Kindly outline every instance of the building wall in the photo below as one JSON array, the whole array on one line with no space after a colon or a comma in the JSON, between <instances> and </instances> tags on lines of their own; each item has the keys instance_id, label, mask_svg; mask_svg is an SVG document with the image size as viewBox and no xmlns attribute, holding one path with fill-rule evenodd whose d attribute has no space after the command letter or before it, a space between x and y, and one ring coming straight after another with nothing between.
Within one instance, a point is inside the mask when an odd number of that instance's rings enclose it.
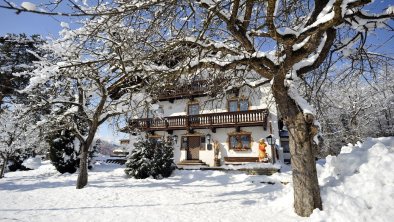
<instances>
[{"instance_id":1,"label":"building wall","mask_svg":"<svg viewBox=\"0 0 394 222\"><path fill-rule=\"evenodd\" d=\"M245 87L240 90L239 96L237 97L233 94L228 95L224 98L214 99L210 97L198 97L193 101L189 99L177 99L172 102L166 101L162 101L158 102L158 105L163 108L164 112L163 116L172 116L187 115L187 108L188 103L193 102L198 101L200 105L200 114L208 113L227 112L228 110L228 99L237 98L249 98L249 110L269 108L269 87L261 87L256 89L252 89L248 87Z\"/></svg>"},{"instance_id":2,"label":"building wall","mask_svg":"<svg viewBox=\"0 0 394 222\"><path fill-rule=\"evenodd\" d=\"M229 148L229 133L235 132L235 128L220 128L216 129L216 133L211 132L211 130L207 129L196 129L194 133L204 135L210 134L212 139L210 141L212 145L214 140L220 143L220 157L223 163L225 157L258 157L258 148L259 144L258 143L260 139L265 138L270 134L268 129L264 130L262 126L260 127L241 127L241 132L246 132L251 133L251 149L246 151L237 151ZM182 136L191 135L185 130L174 130L172 136L177 135L178 139L174 146L174 158L176 164L180 162L187 159L185 150L181 150ZM214 153L213 149L208 151L207 146L208 142L206 140L205 149L199 151L199 159L211 166L215 165L214 164ZM165 131L156 131L154 135L159 135L166 139L169 134ZM267 151L268 155L272 157L270 146L267 146ZM284 159L281 156L280 159Z\"/></svg>"},{"instance_id":3,"label":"building wall","mask_svg":"<svg viewBox=\"0 0 394 222\"><path fill-rule=\"evenodd\" d=\"M238 99L244 97L249 98L249 110L260 109L269 109L268 124L267 129L264 130L263 126L253 127L242 127L239 129L243 132L247 132L251 133L251 149L246 151L236 151L229 148L229 133L232 133L236 131L235 127L229 128L217 128L215 134L208 129L196 129L194 133L201 133L201 135L211 134L211 143L216 140L220 143L220 157L223 163L223 157L258 157L258 141L262 138L264 138L271 134L277 139L277 144L280 144L279 138L277 113L270 91L270 86L254 88L245 87L240 90ZM236 95L229 95L224 98L214 100L209 97L200 97L196 98L200 105L200 114L207 113L228 112L228 99L234 98ZM161 101L157 104L164 110L163 117L174 116L187 115L187 106L191 99L177 99L172 102L166 101ZM189 133L185 130L174 130L172 136L176 135L178 136L178 140L174 147L174 158L176 163L186 159L186 151L181 149L181 137ZM199 159L211 166L214 164L214 150L207 150L207 142L205 145L205 150L200 150L199 155ZM156 131L155 134L166 138L170 135L165 131ZM268 145L267 150L268 155L272 156L270 147Z\"/></svg>"}]
</instances>

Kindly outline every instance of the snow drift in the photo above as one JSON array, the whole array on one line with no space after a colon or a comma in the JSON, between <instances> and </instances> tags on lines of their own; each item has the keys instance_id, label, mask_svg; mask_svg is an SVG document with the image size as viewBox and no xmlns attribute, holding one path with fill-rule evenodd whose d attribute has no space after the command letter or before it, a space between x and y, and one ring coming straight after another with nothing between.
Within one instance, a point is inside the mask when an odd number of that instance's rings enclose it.
<instances>
[{"instance_id":1,"label":"snow drift","mask_svg":"<svg viewBox=\"0 0 394 222\"><path fill-rule=\"evenodd\" d=\"M0 180L0 221L105 221L175 221L246 221L255 222L268 221L272 222L301 221L338 222L367 221L382 222L391 221L394 216L393 206L394 202L394 138L386 138L368 139L363 143L343 147L341 154L336 157L328 157L324 165L317 166L323 202L324 211L315 210L310 218L303 218L296 215L293 208L293 195L291 177L291 171L284 170L271 176L257 176L236 172L190 170L177 170L170 177L159 180L150 178L138 180L125 178L124 169L116 165L102 163L89 172L89 185L81 190L75 189L76 174L61 174L47 161L43 161L41 166L36 170L11 172L6 174L6 177Z\"/></svg>"},{"instance_id":2,"label":"snow drift","mask_svg":"<svg viewBox=\"0 0 394 222\"><path fill-rule=\"evenodd\" d=\"M24 166L29 169L38 169L41 165L41 157L31 157L27 159L21 164Z\"/></svg>"},{"instance_id":3,"label":"snow drift","mask_svg":"<svg viewBox=\"0 0 394 222\"><path fill-rule=\"evenodd\" d=\"M321 191L324 211L318 211L317 209L311 217L317 221L323 220L330 221L391 221L394 216L393 203L394 205L394 138L379 138L373 139L369 138L363 143L359 143L342 147L341 153L337 157L329 156L326 159L326 164L319 169L319 183L323 186Z\"/></svg>"}]
</instances>

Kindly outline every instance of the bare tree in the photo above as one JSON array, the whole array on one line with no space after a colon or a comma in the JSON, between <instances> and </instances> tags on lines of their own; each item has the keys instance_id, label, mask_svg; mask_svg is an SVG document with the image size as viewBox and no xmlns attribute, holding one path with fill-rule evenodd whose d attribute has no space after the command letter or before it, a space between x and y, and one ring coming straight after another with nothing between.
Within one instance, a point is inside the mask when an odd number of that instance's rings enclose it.
<instances>
[{"instance_id":1,"label":"bare tree","mask_svg":"<svg viewBox=\"0 0 394 222\"><path fill-rule=\"evenodd\" d=\"M318 117L321 123L321 131L324 140L322 149L320 155L337 155L340 151L340 147L349 143L355 143L362 140L367 137L374 137L391 136L394 132L394 119L393 112L394 104L393 100L394 98L392 66L389 62L380 64L375 59L373 72L364 69L361 73L358 69L349 68L347 64L343 64L340 68L334 69L328 74L324 81L318 79L311 81L312 85L306 86L309 89L308 96L314 99L312 101L316 108Z\"/></svg>"},{"instance_id":2,"label":"bare tree","mask_svg":"<svg viewBox=\"0 0 394 222\"><path fill-rule=\"evenodd\" d=\"M0 167L0 178L4 178L5 169L7 166L8 161L10 157L14 156L16 152L23 151L28 149L33 150L36 152L40 152L44 147L40 141L42 141L42 135L39 130L36 129L34 124L30 124L33 122L34 116L29 113L24 112L25 107L24 105L12 104L12 108L9 103L7 108L5 107L0 114L0 156L2 164Z\"/></svg>"},{"instance_id":3,"label":"bare tree","mask_svg":"<svg viewBox=\"0 0 394 222\"><path fill-rule=\"evenodd\" d=\"M314 160L313 141L318 131L315 111L298 93L299 83L307 73L319 67L332 51L349 53L349 49L364 50L364 43L369 33L378 28L390 28L388 22L393 16L393 7L388 7L384 13L372 14L364 10L371 0L317 0L313 1L275 0L258 1L248 0L228 0L168 1L146 0L144 1L110 1L106 4L90 6L86 5L77 5L71 1L74 11L67 14L77 16L93 16L92 21L100 17L100 25L116 21L128 28L143 33L138 42L134 40L130 42L134 47L133 55L138 51L140 56L122 59L123 63L132 68L133 72L124 72L124 77L115 85L121 88L128 84L122 84L135 77L143 78L176 79L183 74L188 73L198 74L204 73L223 73L228 76L236 76L239 70L246 70L260 75L262 80L271 80L272 92L280 113L290 133L290 150L292 158L295 212L300 216L309 216L315 208L322 209L322 205ZM22 12L27 11L51 15L58 12L41 11L32 6L18 7L5 1L7 5L0 6ZM173 58L175 62L159 62L163 55L174 55L178 53L180 57ZM337 37L345 34L350 37L345 41L336 41ZM357 49L354 42L362 42Z\"/></svg>"},{"instance_id":4,"label":"bare tree","mask_svg":"<svg viewBox=\"0 0 394 222\"><path fill-rule=\"evenodd\" d=\"M131 94L125 93L115 98L110 96L111 90L108 88L118 81L121 73L116 67L119 65L114 57L118 56L107 44L103 44L95 38L88 38L82 34L90 27L86 26L78 32L72 32L67 28L63 30L62 37L58 40L44 45L45 49L52 52L50 56L40 57L37 63L38 68L32 72L29 85L22 92L28 94L30 103L29 110L34 111L45 110L36 126L47 130L43 133L49 133L61 130L71 130L76 136L80 143L80 158L79 173L76 188L80 189L88 184L88 152L99 126L110 118L128 114L139 106ZM136 94L140 101L144 94Z\"/></svg>"}]
</instances>

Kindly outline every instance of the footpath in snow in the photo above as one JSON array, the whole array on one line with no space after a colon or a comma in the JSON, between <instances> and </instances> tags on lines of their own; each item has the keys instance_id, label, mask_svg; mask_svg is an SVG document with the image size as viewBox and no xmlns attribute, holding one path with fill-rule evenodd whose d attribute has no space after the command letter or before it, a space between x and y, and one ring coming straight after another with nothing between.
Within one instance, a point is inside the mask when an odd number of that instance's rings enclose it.
<instances>
[{"instance_id":1,"label":"footpath in snow","mask_svg":"<svg viewBox=\"0 0 394 222\"><path fill-rule=\"evenodd\" d=\"M324 211L315 210L309 219L298 217L293 211L293 195L290 170L270 176L254 176L236 172L185 170L175 171L172 177L160 180L149 179L139 180L126 178L122 168L117 165L100 164L89 175L89 185L80 191L75 189L76 174L59 174L47 161L36 170L7 173L6 178L0 179L0 221L159 221L260 221L383 221L391 221L394 216L394 138L367 139L363 144L350 145L343 148L339 157L328 157L323 165L318 165L319 182L321 186Z\"/></svg>"}]
</instances>

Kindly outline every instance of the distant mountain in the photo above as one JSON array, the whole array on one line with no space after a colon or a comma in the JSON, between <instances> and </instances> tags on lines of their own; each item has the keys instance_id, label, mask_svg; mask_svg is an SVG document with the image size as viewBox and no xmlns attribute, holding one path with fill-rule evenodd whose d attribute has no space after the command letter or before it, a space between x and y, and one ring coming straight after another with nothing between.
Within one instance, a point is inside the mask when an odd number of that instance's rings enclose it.
<instances>
[{"instance_id":1,"label":"distant mountain","mask_svg":"<svg viewBox=\"0 0 394 222\"><path fill-rule=\"evenodd\" d=\"M114 149L119 148L120 146L116 144L114 144L105 140L101 139L100 138L100 143L99 148L98 150L100 154L106 155L110 155ZM98 143L96 141L98 140L94 141L94 144Z\"/></svg>"}]
</instances>

